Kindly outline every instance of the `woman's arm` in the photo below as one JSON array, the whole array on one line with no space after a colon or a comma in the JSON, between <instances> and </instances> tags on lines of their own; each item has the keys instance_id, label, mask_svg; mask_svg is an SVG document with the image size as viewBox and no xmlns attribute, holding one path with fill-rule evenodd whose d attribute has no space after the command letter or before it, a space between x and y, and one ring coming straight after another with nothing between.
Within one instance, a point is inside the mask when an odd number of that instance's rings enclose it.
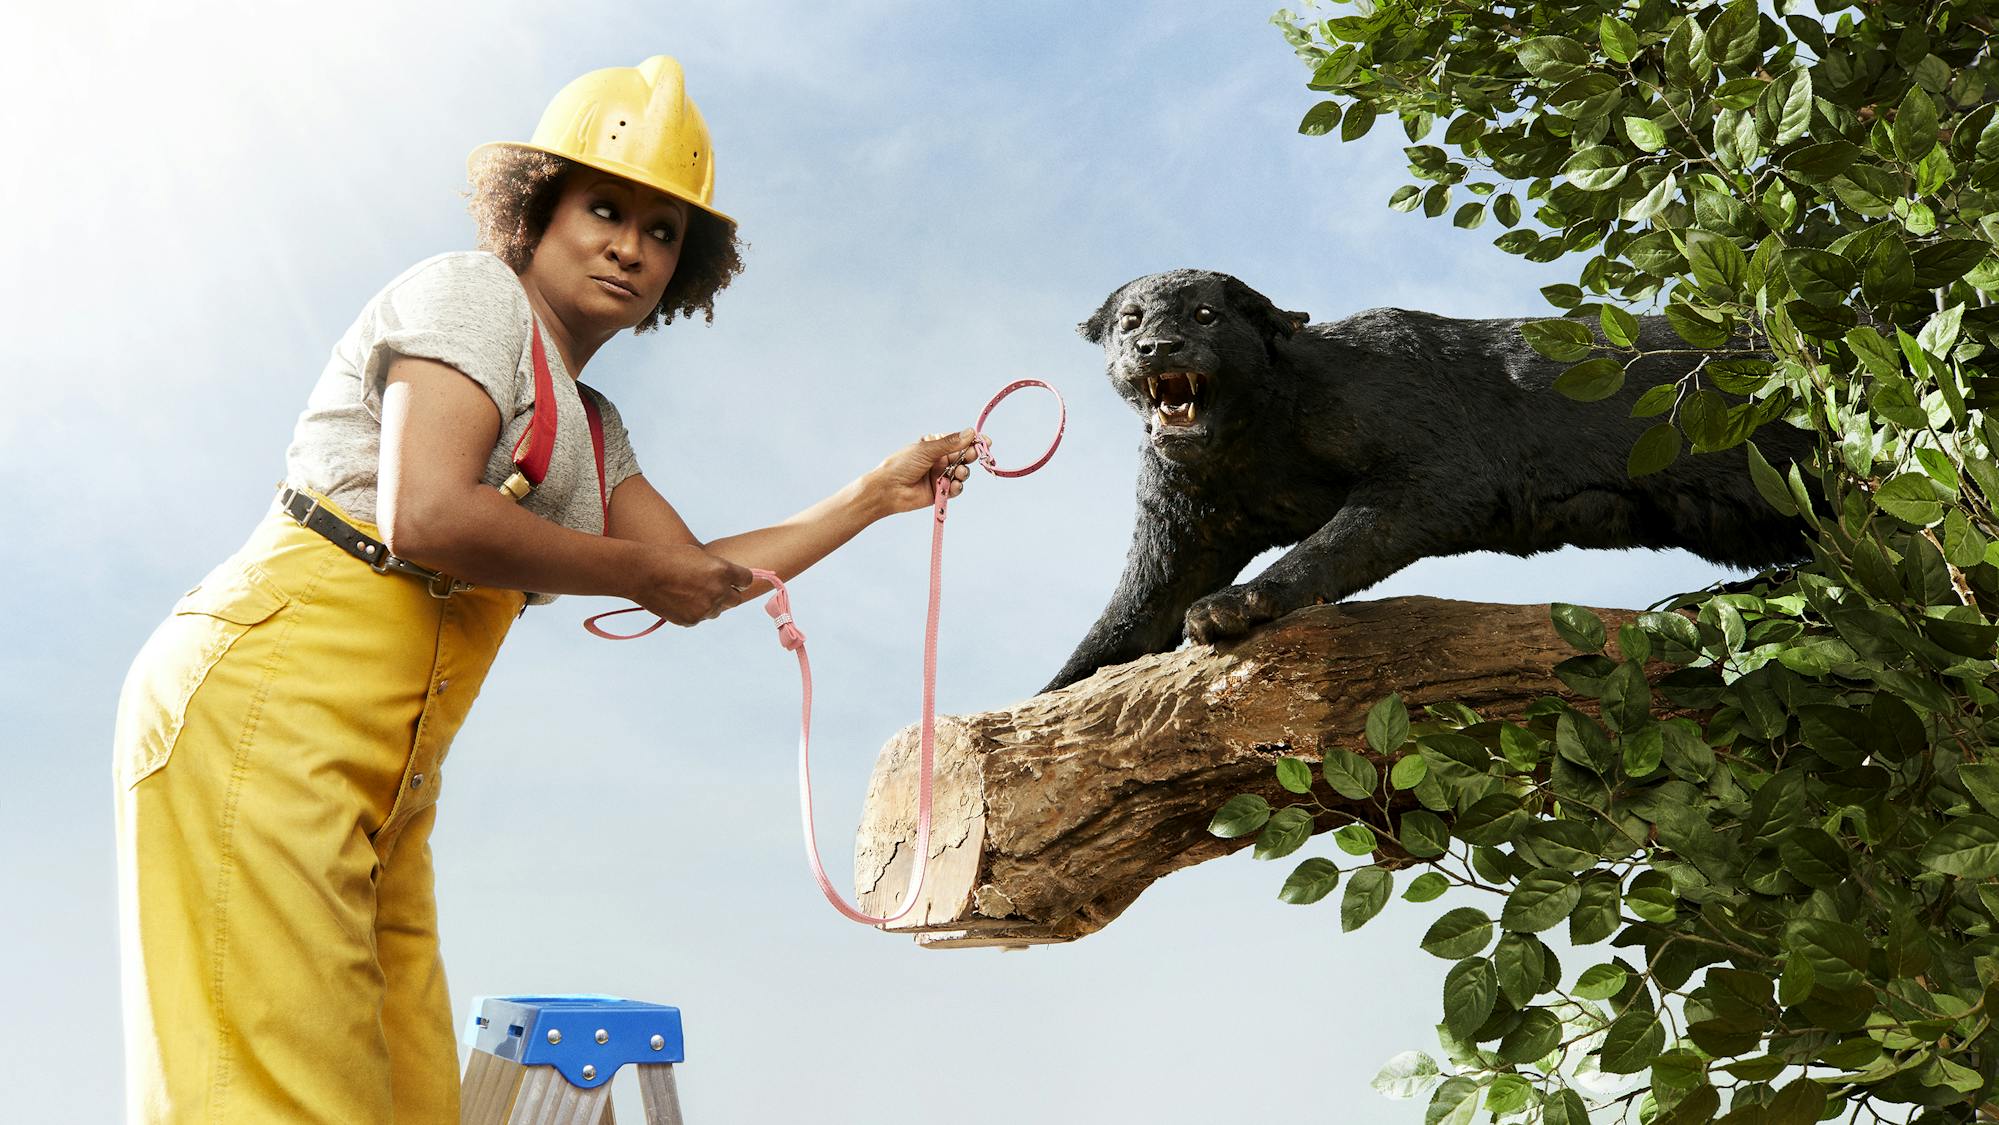
<instances>
[{"instance_id":1,"label":"woman's arm","mask_svg":"<svg viewBox=\"0 0 1999 1125\"><path fill-rule=\"evenodd\" d=\"M970 430L915 442L818 503L776 525L700 544L668 502L639 475L622 482L612 495L612 534L664 544L700 545L710 553L746 566L772 571L787 582L841 546L878 518L932 504L937 472L951 473L950 496L960 495L969 472L973 434ZM726 604L732 607L769 591L769 584L757 580L748 590L728 593Z\"/></svg>"},{"instance_id":2,"label":"woman's arm","mask_svg":"<svg viewBox=\"0 0 1999 1125\"><path fill-rule=\"evenodd\" d=\"M677 624L689 625L714 616L731 603L732 586L746 586L753 580L745 569L689 543L663 543L589 535L535 516L480 481L501 429L499 411L479 385L446 363L401 356L390 365L383 396L378 520L393 554L475 584L556 594L607 594L625 597Z\"/></svg>"}]
</instances>

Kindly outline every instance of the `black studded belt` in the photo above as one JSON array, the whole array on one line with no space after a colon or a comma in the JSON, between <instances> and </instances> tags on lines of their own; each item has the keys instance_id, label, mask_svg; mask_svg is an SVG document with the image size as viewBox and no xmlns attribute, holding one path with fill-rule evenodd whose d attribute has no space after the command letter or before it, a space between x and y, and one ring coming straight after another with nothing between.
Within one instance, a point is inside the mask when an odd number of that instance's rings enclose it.
<instances>
[{"instance_id":1,"label":"black studded belt","mask_svg":"<svg viewBox=\"0 0 1999 1125\"><path fill-rule=\"evenodd\" d=\"M367 564L378 573L398 572L424 581L433 597L445 598L458 591L473 588L470 584L394 556L385 544L361 532L324 506L314 496L283 484L278 497L279 508L290 518L302 526L319 534L349 554Z\"/></svg>"}]
</instances>

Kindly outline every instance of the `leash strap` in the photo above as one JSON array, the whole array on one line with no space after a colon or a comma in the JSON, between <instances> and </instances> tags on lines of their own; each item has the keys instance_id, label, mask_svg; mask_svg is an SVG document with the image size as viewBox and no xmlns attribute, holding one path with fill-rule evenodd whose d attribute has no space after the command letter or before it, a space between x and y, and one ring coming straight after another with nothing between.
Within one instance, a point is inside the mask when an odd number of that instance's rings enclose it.
<instances>
[{"instance_id":1,"label":"leash strap","mask_svg":"<svg viewBox=\"0 0 1999 1125\"><path fill-rule=\"evenodd\" d=\"M920 746L916 866L902 903L889 915L873 916L848 903L833 886L823 866L816 841L810 772L811 676L804 635L794 620L786 585L775 572L749 567L754 578L770 583L774 591L763 607L778 628L780 646L796 654L801 680L801 729L799 745L799 776L802 824L810 869L825 899L843 916L866 925L883 926L908 916L920 896L927 870L933 806L936 649L940 613L942 544L950 477L940 471L935 482L928 607L923 654L923 704ZM1015 470L1000 469L990 454L990 443L982 438L977 443L980 464L997 477L1020 477L1038 470L1055 454L1066 427L1066 406L1057 390L1041 380L1023 379L1006 386L988 403L975 428L978 432L999 401L1025 387L1042 387L1056 396L1059 426L1047 451L1033 463ZM604 618L644 610L636 606L593 616L583 626L595 636L626 641L647 635L666 623L662 617L637 634L611 634L595 623Z\"/></svg>"}]
</instances>

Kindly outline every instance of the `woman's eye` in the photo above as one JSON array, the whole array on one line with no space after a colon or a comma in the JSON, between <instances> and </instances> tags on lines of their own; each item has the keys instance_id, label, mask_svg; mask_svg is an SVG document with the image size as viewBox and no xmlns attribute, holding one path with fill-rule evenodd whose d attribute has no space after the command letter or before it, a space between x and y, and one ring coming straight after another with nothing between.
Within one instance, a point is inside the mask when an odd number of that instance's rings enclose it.
<instances>
[{"instance_id":1,"label":"woman's eye","mask_svg":"<svg viewBox=\"0 0 1999 1125\"><path fill-rule=\"evenodd\" d=\"M1128 332L1134 330L1139 326L1141 318L1139 314L1134 312L1126 312L1121 315L1119 323L1121 330Z\"/></svg>"},{"instance_id":2,"label":"woman's eye","mask_svg":"<svg viewBox=\"0 0 1999 1125\"><path fill-rule=\"evenodd\" d=\"M1194 313L1194 319L1199 324L1206 325L1212 323L1215 319L1215 312L1207 306L1199 306Z\"/></svg>"},{"instance_id":3,"label":"woman's eye","mask_svg":"<svg viewBox=\"0 0 1999 1125\"><path fill-rule=\"evenodd\" d=\"M592 213L597 215L601 218L614 221L616 217L616 212L610 205L600 203L592 205L591 209Z\"/></svg>"},{"instance_id":4,"label":"woman's eye","mask_svg":"<svg viewBox=\"0 0 1999 1125\"><path fill-rule=\"evenodd\" d=\"M676 236L674 230L669 227L656 227L652 232L661 242L670 244L675 240Z\"/></svg>"}]
</instances>

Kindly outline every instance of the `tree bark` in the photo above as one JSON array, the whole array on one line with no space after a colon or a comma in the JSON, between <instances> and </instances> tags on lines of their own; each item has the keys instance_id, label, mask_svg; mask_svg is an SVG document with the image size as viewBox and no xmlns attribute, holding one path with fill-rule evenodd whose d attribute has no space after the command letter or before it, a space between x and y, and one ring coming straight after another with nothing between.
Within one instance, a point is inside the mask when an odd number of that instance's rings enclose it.
<instances>
[{"instance_id":1,"label":"tree bark","mask_svg":"<svg viewBox=\"0 0 1999 1125\"><path fill-rule=\"evenodd\" d=\"M1407 597L1315 607L1289 615L1228 646L1195 645L1102 670L1088 679L1000 711L936 719L932 854L920 898L911 913L885 929L911 932L927 947L1016 946L1076 940L1107 925L1156 880L1180 868L1248 847L1252 838L1219 839L1206 831L1215 810L1236 793L1260 793L1279 805L1294 799L1276 784L1272 762L1283 754L1319 761L1328 748L1347 748L1379 760L1364 744L1365 714L1382 697L1399 692L1413 714L1429 703L1459 700L1492 719L1518 718L1534 699L1565 690L1551 668L1576 653L1553 630L1547 605L1502 605ZM856 884L867 912L885 916L901 904L912 870L920 744L917 726L898 732L877 759L856 844ZM1613 635L1637 611L1598 610ZM1350 817L1327 815L1314 830L1334 828Z\"/></svg>"}]
</instances>

